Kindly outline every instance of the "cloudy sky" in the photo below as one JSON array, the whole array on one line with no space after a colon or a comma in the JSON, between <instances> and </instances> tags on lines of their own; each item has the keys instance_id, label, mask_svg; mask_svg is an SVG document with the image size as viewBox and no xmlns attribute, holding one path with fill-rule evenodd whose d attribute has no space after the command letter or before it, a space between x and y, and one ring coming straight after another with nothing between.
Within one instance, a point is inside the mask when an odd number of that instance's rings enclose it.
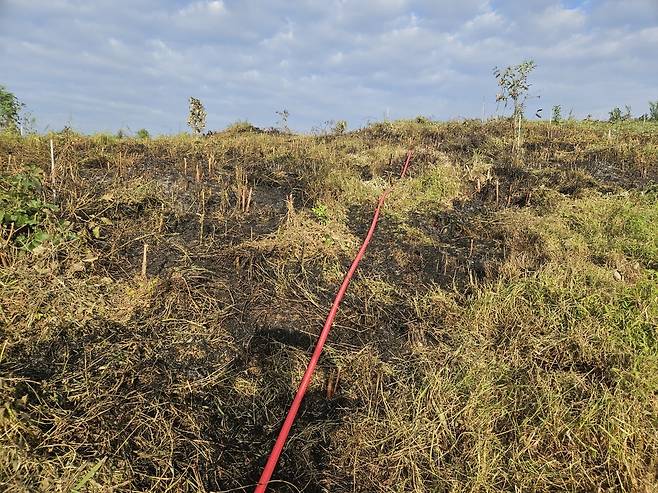
<instances>
[{"instance_id":1,"label":"cloudy sky","mask_svg":"<svg viewBox=\"0 0 658 493\"><path fill-rule=\"evenodd\" d=\"M479 117L496 113L496 87L491 68L513 64L532 57L539 66L531 76L533 99L528 103L529 114L541 106L547 118L553 105L562 104L563 113L604 118L612 106L631 105L634 114L646 113L649 100L658 100L658 0L206 0L194 1L172 0L0 0L0 82L23 100L41 128L59 129L68 124L83 132L149 129L153 134L185 131L188 96L199 97L208 109L208 129L219 129L237 120L247 120L259 126L275 126L277 110L288 109L290 127L304 132L329 120L346 119L352 129L375 120L423 115L437 119Z\"/></svg>"}]
</instances>

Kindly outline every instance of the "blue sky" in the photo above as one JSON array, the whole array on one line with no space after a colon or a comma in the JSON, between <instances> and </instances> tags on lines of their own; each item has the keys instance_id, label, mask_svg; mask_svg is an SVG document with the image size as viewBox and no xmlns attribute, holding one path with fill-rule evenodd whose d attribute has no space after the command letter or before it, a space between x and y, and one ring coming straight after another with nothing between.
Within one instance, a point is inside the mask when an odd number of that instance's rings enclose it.
<instances>
[{"instance_id":1,"label":"blue sky","mask_svg":"<svg viewBox=\"0 0 658 493\"><path fill-rule=\"evenodd\" d=\"M539 66L531 77L533 98L528 102L528 113L541 106L547 118L553 105L562 104L564 114L605 118L613 106L631 105L634 114L646 113L649 100L658 100L658 0L360 0L241 1L237 0L131 0L0 0L0 82L23 100L41 128L59 129L68 124L83 132L148 129L153 133L173 133L186 130L187 97L199 97L208 109L208 129L220 129L237 120L248 120L258 126L273 126L277 120L276 110L288 109L290 127L305 132L330 120L346 119L351 129L375 120L423 115L438 119L477 117L496 114L496 86L491 69L533 58Z\"/></svg>"}]
</instances>

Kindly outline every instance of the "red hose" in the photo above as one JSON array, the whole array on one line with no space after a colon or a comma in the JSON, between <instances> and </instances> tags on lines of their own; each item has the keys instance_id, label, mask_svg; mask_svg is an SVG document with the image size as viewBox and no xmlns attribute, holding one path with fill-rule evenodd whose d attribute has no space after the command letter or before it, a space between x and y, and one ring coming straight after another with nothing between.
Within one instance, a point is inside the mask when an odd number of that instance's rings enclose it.
<instances>
[{"instance_id":1,"label":"red hose","mask_svg":"<svg viewBox=\"0 0 658 493\"><path fill-rule=\"evenodd\" d=\"M386 198L392 190L392 186L383 192L379 199L369 230L339 289L319 337L316 346L293 401L256 487L255 493L264 493L270 480L280 456L304 396L312 377L315 368L318 362L340 304L350 283L351 279L361 260L374 233L379 217L381 208ZM412 150L409 150L400 177L404 179L412 156Z\"/></svg>"}]
</instances>

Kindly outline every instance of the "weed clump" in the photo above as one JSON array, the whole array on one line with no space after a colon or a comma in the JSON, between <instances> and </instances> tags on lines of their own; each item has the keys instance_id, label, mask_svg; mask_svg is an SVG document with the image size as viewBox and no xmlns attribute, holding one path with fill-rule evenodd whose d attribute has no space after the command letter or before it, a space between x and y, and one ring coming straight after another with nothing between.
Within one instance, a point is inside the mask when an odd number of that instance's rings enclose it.
<instances>
[{"instance_id":1,"label":"weed clump","mask_svg":"<svg viewBox=\"0 0 658 493\"><path fill-rule=\"evenodd\" d=\"M59 209L57 205L47 200L42 185L42 171L35 167L29 167L22 171L4 175L0 175L0 218L1 238L7 248L11 245L19 250L32 251L36 249L46 242L60 242L66 239L74 238L75 234L69 228L71 222L54 220L54 213Z\"/></svg>"}]
</instances>

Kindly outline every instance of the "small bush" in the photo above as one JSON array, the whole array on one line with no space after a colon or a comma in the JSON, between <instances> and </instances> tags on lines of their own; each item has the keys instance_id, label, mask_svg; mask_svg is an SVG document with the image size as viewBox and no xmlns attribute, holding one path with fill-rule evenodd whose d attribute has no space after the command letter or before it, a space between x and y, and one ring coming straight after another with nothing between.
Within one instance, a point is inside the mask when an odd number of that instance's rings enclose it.
<instances>
[{"instance_id":1,"label":"small bush","mask_svg":"<svg viewBox=\"0 0 658 493\"><path fill-rule=\"evenodd\" d=\"M68 223L53 223L56 227L54 232L49 231L48 224L51 214L59 209L56 205L48 202L42 197L41 170L34 167L28 169L24 172L11 175L0 176L0 226L2 230L2 239L13 244L20 249L30 251L49 240L59 241L68 234L67 229Z\"/></svg>"},{"instance_id":2,"label":"small bush","mask_svg":"<svg viewBox=\"0 0 658 493\"><path fill-rule=\"evenodd\" d=\"M277 123L277 127L280 132L285 133L290 133L290 129L288 125L288 121L290 114L286 108L280 111L276 111L276 113L279 117L279 121Z\"/></svg>"},{"instance_id":3,"label":"small bush","mask_svg":"<svg viewBox=\"0 0 658 493\"><path fill-rule=\"evenodd\" d=\"M613 108L609 113L609 122L613 123L623 121L628 121L632 119L631 109L630 106L626 105L624 114L622 110L618 107Z\"/></svg>"},{"instance_id":4,"label":"small bush","mask_svg":"<svg viewBox=\"0 0 658 493\"><path fill-rule=\"evenodd\" d=\"M493 73L500 88L500 91L496 98L498 102L503 101L506 107L511 102L514 108L513 115L514 119L523 118L523 113L525 106L525 102L528 97L528 92L531 85L528 81L529 74L537 67L533 59L523 61L520 65L513 66L509 66L504 69L494 68Z\"/></svg>"},{"instance_id":5,"label":"small bush","mask_svg":"<svg viewBox=\"0 0 658 493\"><path fill-rule=\"evenodd\" d=\"M328 210L327 206L321 203L317 203L311 210L317 220L322 224L326 224L328 221Z\"/></svg>"},{"instance_id":6,"label":"small bush","mask_svg":"<svg viewBox=\"0 0 658 493\"><path fill-rule=\"evenodd\" d=\"M260 132L261 130L253 125L245 119L244 121L240 120L233 123L227 127L225 131L231 133L241 133Z\"/></svg>"},{"instance_id":7,"label":"small bush","mask_svg":"<svg viewBox=\"0 0 658 493\"><path fill-rule=\"evenodd\" d=\"M137 131L137 137L145 140L150 138L150 136L149 132L145 129L141 129Z\"/></svg>"},{"instance_id":8,"label":"small bush","mask_svg":"<svg viewBox=\"0 0 658 493\"><path fill-rule=\"evenodd\" d=\"M554 105L552 109L552 113L551 122L554 123L559 123L562 121L561 110L561 105Z\"/></svg>"},{"instance_id":9,"label":"small bush","mask_svg":"<svg viewBox=\"0 0 658 493\"><path fill-rule=\"evenodd\" d=\"M651 102L649 102L649 113L648 118L649 120L658 122L658 100Z\"/></svg>"},{"instance_id":10,"label":"small bush","mask_svg":"<svg viewBox=\"0 0 658 493\"><path fill-rule=\"evenodd\" d=\"M190 96L189 101L189 105L188 124L196 134L201 134L206 126L206 117L207 115L204 107L202 103L199 99Z\"/></svg>"},{"instance_id":11,"label":"small bush","mask_svg":"<svg viewBox=\"0 0 658 493\"><path fill-rule=\"evenodd\" d=\"M20 113L24 106L13 93L9 92L5 87L0 85L0 130L18 131L21 121Z\"/></svg>"},{"instance_id":12,"label":"small bush","mask_svg":"<svg viewBox=\"0 0 658 493\"><path fill-rule=\"evenodd\" d=\"M344 134L348 126L347 121L343 120L340 120L335 123L332 130L335 135L340 135Z\"/></svg>"}]
</instances>

